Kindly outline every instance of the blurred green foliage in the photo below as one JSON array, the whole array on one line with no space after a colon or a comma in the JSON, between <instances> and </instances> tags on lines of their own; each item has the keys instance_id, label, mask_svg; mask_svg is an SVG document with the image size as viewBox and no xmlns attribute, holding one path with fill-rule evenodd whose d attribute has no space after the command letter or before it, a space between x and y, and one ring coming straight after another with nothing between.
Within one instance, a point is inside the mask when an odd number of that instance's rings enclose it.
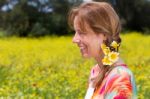
<instances>
[{"instance_id":1,"label":"blurred green foliage","mask_svg":"<svg viewBox=\"0 0 150 99\"><path fill-rule=\"evenodd\" d=\"M5 31L3 35L8 36L16 35L17 36L24 36L24 37L28 36L32 36L37 37L47 35L62 35L71 34L72 30L68 27L67 21L68 15L69 10L74 6L79 4L83 2L83 0L0 0L0 29L4 30ZM150 15L149 11L150 7L150 1L148 0L94 0L97 1L103 1L110 2L113 6L120 17L121 23L122 21L123 30L130 30L143 31L140 33L145 33L150 34ZM2 11L3 6L8 7L6 11ZM17 1L19 2L13 5L13 1L14 2ZM11 9L10 6L14 6Z\"/></svg>"}]
</instances>

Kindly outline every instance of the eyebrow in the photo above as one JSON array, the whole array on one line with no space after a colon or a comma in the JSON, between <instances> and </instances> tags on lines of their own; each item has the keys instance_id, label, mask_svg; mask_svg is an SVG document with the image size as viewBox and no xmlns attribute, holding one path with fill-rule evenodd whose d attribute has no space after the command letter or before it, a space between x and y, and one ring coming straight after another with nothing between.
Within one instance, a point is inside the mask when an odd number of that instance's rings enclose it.
<instances>
[{"instance_id":1,"label":"eyebrow","mask_svg":"<svg viewBox=\"0 0 150 99\"><path fill-rule=\"evenodd\" d=\"M74 28L74 32L75 31L83 33L87 33L83 31L80 31L82 30L78 28L78 29L75 30Z\"/></svg>"}]
</instances>

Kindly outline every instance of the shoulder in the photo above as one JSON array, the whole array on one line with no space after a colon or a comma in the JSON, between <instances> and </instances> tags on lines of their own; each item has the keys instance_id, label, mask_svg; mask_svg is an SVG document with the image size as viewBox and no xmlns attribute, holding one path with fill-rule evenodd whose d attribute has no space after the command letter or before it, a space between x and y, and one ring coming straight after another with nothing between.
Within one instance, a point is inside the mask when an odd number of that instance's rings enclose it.
<instances>
[{"instance_id":1,"label":"shoulder","mask_svg":"<svg viewBox=\"0 0 150 99\"><path fill-rule=\"evenodd\" d=\"M136 95L136 86L132 71L128 68L123 66L118 66L116 67L108 74L106 82L106 86L105 89L106 87L107 96L109 97L112 93L116 92L116 94L114 94L114 97L125 95L127 98L127 96L131 97L135 97Z\"/></svg>"},{"instance_id":2,"label":"shoulder","mask_svg":"<svg viewBox=\"0 0 150 99\"><path fill-rule=\"evenodd\" d=\"M116 87L120 86L118 87L123 86L125 85L123 84L127 84L130 88L131 86L133 81L131 81L135 79L133 79L133 75L130 69L126 67L122 66L118 66L114 68L113 68L106 77L106 86L110 88L111 87L113 86L114 87L118 86Z\"/></svg>"},{"instance_id":3,"label":"shoulder","mask_svg":"<svg viewBox=\"0 0 150 99\"><path fill-rule=\"evenodd\" d=\"M109 91L111 88L111 92L113 90L124 90L126 89L127 91L132 93L135 94L136 90L136 86L134 77L132 72L129 68L122 66L119 66L115 67L108 75L108 79L107 77L106 83L109 88L108 87Z\"/></svg>"},{"instance_id":4,"label":"shoulder","mask_svg":"<svg viewBox=\"0 0 150 99\"><path fill-rule=\"evenodd\" d=\"M117 85L115 84L126 83L131 84L131 85L135 83L134 77L132 72L129 68L122 66L118 66L114 68L113 67L112 71L110 71L109 75L108 73L106 80L107 78L106 82L110 84L111 83Z\"/></svg>"},{"instance_id":5,"label":"shoulder","mask_svg":"<svg viewBox=\"0 0 150 99\"><path fill-rule=\"evenodd\" d=\"M131 70L127 67L123 66L117 66L113 68L111 72L110 70L110 73L108 74L109 78L111 76L117 75L115 76L133 76L133 74Z\"/></svg>"}]
</instances>

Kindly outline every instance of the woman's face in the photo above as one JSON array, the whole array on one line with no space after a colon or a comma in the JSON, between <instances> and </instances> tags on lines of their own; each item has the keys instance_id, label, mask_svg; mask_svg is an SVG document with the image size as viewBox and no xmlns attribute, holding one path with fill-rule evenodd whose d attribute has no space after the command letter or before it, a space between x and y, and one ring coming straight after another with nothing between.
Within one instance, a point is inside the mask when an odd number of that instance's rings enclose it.
<instances>
[{"instance_id":1,"label":"woman's face","mask_svg":"<svg viewBox=\"0 0 150 99\"><path fill-rule=\"evenodd\" d=\"M101 52L102 51L100 47L101 43L102 45L103 40L106 40L106 37L101 33L96 33L98 34L94 33L94 32L89 26L88 24L85 24L85 27L87 32L85 33L82 32L80 28L78 22L79 24L78 19L78 17L76 16L74 20L74 24L75 34L73 38L73 42L77 44L80 49L80 51L83 57L88 58L94 57L92 58L98 57L98 56Z\"/></svg>"}]
</instances>

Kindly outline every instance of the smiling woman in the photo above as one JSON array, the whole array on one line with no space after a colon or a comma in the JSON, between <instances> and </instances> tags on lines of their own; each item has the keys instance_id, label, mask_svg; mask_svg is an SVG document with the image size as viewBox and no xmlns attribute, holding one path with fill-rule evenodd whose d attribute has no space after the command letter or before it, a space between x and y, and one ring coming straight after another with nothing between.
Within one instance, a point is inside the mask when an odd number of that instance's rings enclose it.
<instances>
[{"instance_id":1,"label":"smiling woman","mask_svg":"<svg viewBox=\"0 0 150 99\"><path fill-rule=\"evenodd\" d=\"M89 2L81 4L78 8L77 6L70 11L69 16L69 26L75 30L75 34L73 38L73 42L77 44L83 57L86 58L93 58L96 60L97 64L91 69L91 73L89 79L89 86L86 94L85 99L135 99L136 97L136 87L133 75L129 68L127 66L123 61L119 55L119 49L121 42L120 34L121 30L121 28L120 21L118 16L110 4L103 2Z\"/></svg>"}]
</instances>

